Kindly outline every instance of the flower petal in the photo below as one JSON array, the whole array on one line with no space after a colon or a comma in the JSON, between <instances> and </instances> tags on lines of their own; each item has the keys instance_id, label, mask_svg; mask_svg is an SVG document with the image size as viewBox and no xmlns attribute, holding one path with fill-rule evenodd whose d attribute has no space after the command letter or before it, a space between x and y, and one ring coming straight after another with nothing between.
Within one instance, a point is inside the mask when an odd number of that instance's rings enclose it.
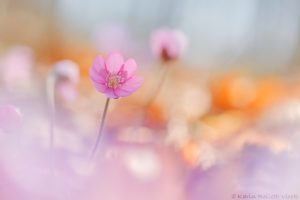
<instances>
[{"instance_id":1,"label":"flower petal","mask_svg":"<svg viewBox=\"0 0 300 200\"><path fill-rule=\"evenodd\" d=\"M105 92L104 91L105 95L109 98L112 98L116 99L120 97L118 96L117 96L114 90L110 88L107 88Z\"/></svg>"},{"instance_id":2,"label":"flower petal","mask_svg":"<svg viewBox=\"0 0 300 200\"><path fill-rule=\"evenodd\" d=\"M104 84L106 82L107 72L105 69L101 69L100 71L96 71L95 68L90 68L90 78L92 81L93 82L100 83Z\"/></svg>"},{"instance_id":3,"label":"flower petal","mask_svg":"<svg viewBox=\"0 0 300 200\"><path fill-rule=\"evenodd\" d=\"M106 80L107 72L107 70L105 68L105 64L104 60L101 56L97 56L95 60L94 60L89 72L90 78L95 86L95 88L97 84L104 84Z\"/></svg>"},{"instance_id":4,"label":"flower petal","mask_svg":"<svg viewBox=\"0 0 300 200\"><path fill-rule=\"evenodd\" d=\"M127 73L128 78L130 78L135 74L137 67L137 65L134 59L129 59L125 62L123 70L128 72Z\"/></svg>"},{"instance_id":5,"label":"flower petal","mask_svg":"<svg viewBox=\"0 0 300 200\"><path fill-rule=\"evenodd\" d=\"M106 61L106 66L108 71L113 74L117 74L120 70L121 68L124 63L124 61L122 55L117 53L114 53L109 55Z\"/></svg>"},{"instance_id":6,"label":"flower petal","mask_svg":"<svg viewBox=\"0 0 300 200\"><path fill-rule=\"evenodd\" d=\"M94 60L91 68L92 68L97 72L99 72L103 69L105 69L105 62L102 56L98 55L100 56L97 56Z\"/></svg>"},{"instance_id":7,"label":"flower petal","mask_svg":"<svg viewBox=\"0 0 300 200\"><path fill-rule=\"evenodd\" d=\"M117 95L122 96L127 96L134 92L141 86L143 82L143 78L141 77L133 77L129 79L123 84L123 85L116 90Z\"/></svg>"},{"instance_id":8,"label":"flower petal","mask_svg":"<svg viewBox=\"0 0 300 200\"><path fill-rule=\"evenodd\" d=\"M100 93L105 93L107 89L107 86L101 83L99 83L93 82L93 84L97 91L102 92Z\"/></svg>"},{"instance_id":9,"label":"flower petal","mask_svg":"<svg viewBox=\"0 0 300 200\"><path fill-rule=\"evenodd\" d=\"M124 97L128 96L133 92L131 91L123 90L122 88L118 88L115 90L115 94L120 97Z\"/></svg>"}]
</instances>

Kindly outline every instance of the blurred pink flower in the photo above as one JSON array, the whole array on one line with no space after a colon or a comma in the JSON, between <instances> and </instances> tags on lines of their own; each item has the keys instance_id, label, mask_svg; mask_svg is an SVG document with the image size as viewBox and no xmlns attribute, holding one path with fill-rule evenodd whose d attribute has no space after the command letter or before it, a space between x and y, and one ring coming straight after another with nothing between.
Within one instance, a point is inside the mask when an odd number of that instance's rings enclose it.
<instances>
[{"instance_id":1,"label":"blurred pink flower","mask_svg":"<svg viewBox=\"0 0 300 200\"><path fill-rule=\"evenodd\" d=\"M185 49L187 44L187 40L183 32L182 32L178 30L174 30L167 28L160 28L152 33L151 38L151 46L153 54L159 58L164 61L169 61L174 60L180 57L183 53Z\"/></svg>"},{"instance_id":2,"label":"blurred pink flower","mask_svg":"<svg viewBox=\"0 0 300 200\"><path fill-rule=\"evenodd\" d=\"M13 131L17 129L21 126L22 120L22 116L20 111L19 110L19 109L12 105L1 105L0 108L0 129L2 129L4 131Z\"/></svg>"},{"instance_id":3,"label":"blurred pink flower","mask_svg":"<svg viewBox=\"0 0 300 200\"><path fill-rule=\"evenodd\" d=\"M54 66L54 74L56 77L56 92L65 100L69 102L70 101L74 101L77 97L78 95L76 86L80 78L79 67L77 64L70 60L64 60L57 62Z\"/></svg>"},{"instance_id":4,"label":"blurred pink flower","mask_svg":"<svg viewBox=\"0 0 300 200\"><path fill-rule=\"evenodd\" d=\"M122 55L117 53L112 53L106 58L108 59L103 59L101 56L97 56L92 65L90 71L90 77L94 86L100 92L105 94L108 98L112 98L116 99L120 97L124 97L129 95L134 92L140 87L143 82L143 78L139 77L135 74L137 67L135 60L129 58L125 63Z\"/></svg>"},{"instance_id":5,"label":"blurred pink flower","mask_svg":"<svg viewBox=\"0 0 300 200\"><path fill-rule=\"evenodd\" d=\"M72 82L75 83L77 83L79 80L79 69L78 65L74 62L70 60L64 60L57 62L54 66L54 71L55 75L59 77L60 78L67 79Z\"/></svg>"},{"instance_id":6,"label":"blurred pink flower","mask_svg":"<svg viewBox=\"0 0 300 200\"><path fill-rule=\"evenodd\" d=\"M31 72L34 62L34 55L32 49L28 47L24 46L15 46L8 50L5 54L1 56L0 61L0 67L2 71L3 69L3 73L1 74L5 84L8 88L11 88L16 85L22 85L26 84L31 81Z\"/></svg>"}]
</instances>

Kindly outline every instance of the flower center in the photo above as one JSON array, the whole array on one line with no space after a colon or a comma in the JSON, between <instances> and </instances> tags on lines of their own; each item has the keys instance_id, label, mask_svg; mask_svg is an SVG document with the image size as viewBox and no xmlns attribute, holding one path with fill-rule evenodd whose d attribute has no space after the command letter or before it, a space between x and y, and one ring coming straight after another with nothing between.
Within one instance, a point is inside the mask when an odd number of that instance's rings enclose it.
<instances>
[{"instance_id":1,"label":"flower center","mask_svg":"<svg viewBox=\"0 0 300 200\"><path fill-rule=\"evenodd\" d=\"M164 61L168 61L172 60L172 57L166 47L163 47L161 51L161 59Z\"/></svg>"},{"instance_id":2,"label":"flower center","mask_svg":"<svg viewBox=\"0 0 300 200\"><path fill-rule=\"evenodd\" d=\"M121 85L126 81L127 77L127 73L126 71L122 71L117 74L112 74L107 77L107 87L114 89L118 88Z\"/></svg>"},{"instance_id":3,"label":"flower center","mask_svg":"<svg viewBox=\"0 0 300 200\"><path fill-rule=\"evenodd\" d=\"M119 85L119 76L117 75L112 75L108 77L108 79L107 84L109 88L113 88L114 89L118 87Z\"/></svg>"}]
</instances>

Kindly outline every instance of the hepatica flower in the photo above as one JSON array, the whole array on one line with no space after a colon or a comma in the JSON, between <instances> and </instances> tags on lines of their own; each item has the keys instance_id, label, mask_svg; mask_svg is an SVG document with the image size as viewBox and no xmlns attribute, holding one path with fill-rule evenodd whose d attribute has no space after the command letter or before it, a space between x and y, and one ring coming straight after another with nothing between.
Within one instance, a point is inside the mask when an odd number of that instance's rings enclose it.
<instances>
[{"instance_id":1,"label":"hepatica flower","mask_svg":"<svg viewBox=\"0 0 300 200\"><path fill-rule=\"evenodd\" d=\"M93 158L96 152L98 145L100 141L100 137L102 133L110 99L112 98L115 99L128 96L137 90L141 86L143 82L143 78L136 75L137 66L135 61L132 59L124 60L121 54L114 53L109 55L106 59L100 56L96 57L90 69L90 76L91 80L97 91L98 91L106 95L107 98L104 109L96 142L92 151L91 158Z\"/></svg>"},{"instance_id":2,"label":"hepatica flower","mask_svg":"<svg viewBox=\"0 0 300 200\"><path fill-rule=\"evenodd\" d=\"M170 61L175 60L181 56L183 54L187 44L187 40L183 32L178 30L174 30L167 28L160 28L152 33L151 38L151 46L153 54L157 57L163 61Z\"/></svg>"},{"instance_id":3,"label":"hepatica flower","mask_svg":"<svg viewBox=\"0 0 300 200\"><path fill-rule=\"evenodd\" d=\"M135 61L133 59L129 59L124 62L122 55L116 53L111 54L105 59L99 56L95 59L90 70L90 77L95 88L100 92L104 94L109 98L113 98L115 99L128 96L137 90L141 86L143 82L143 78L137 76L136 73L137 66Z\"/></svg>"}]
</instances>

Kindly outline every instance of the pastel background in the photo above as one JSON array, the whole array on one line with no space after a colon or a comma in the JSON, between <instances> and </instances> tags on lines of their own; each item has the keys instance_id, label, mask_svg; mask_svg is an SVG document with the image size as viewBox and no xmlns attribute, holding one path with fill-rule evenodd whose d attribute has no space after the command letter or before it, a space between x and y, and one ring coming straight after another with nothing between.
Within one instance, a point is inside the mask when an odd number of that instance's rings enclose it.
<instances>
[{"instance_id":1,"label":"pastel background","mask_svg":"<svg viewBox=\"0 0 300 200\"><path fill-rule=\"evenodd\" d=\"M300 2L296 0L243 0L184 0L121 0L0 0L0 200L142 200L218 200L243 199L249 199L263 195L260 199L300 199L300 86L299 72ZM137 91L127 97L111 100L101 141L95 158L90 162L89 154L95 142L106 97L95 89L89 77L89 71L94 59L98 55L105 57L112 52L121 52L125 59L134 58L137 64L137 75L144 77L144 83ZM151 35L164 26L184 33L186 44L180 55L170 62L163 62L153 53ZM152 96L156 97L146 110L144 106ZM55 135L51 151L51 127ZM165 68L169 73L163 75Z\"/></svg>"}]
</instances>

